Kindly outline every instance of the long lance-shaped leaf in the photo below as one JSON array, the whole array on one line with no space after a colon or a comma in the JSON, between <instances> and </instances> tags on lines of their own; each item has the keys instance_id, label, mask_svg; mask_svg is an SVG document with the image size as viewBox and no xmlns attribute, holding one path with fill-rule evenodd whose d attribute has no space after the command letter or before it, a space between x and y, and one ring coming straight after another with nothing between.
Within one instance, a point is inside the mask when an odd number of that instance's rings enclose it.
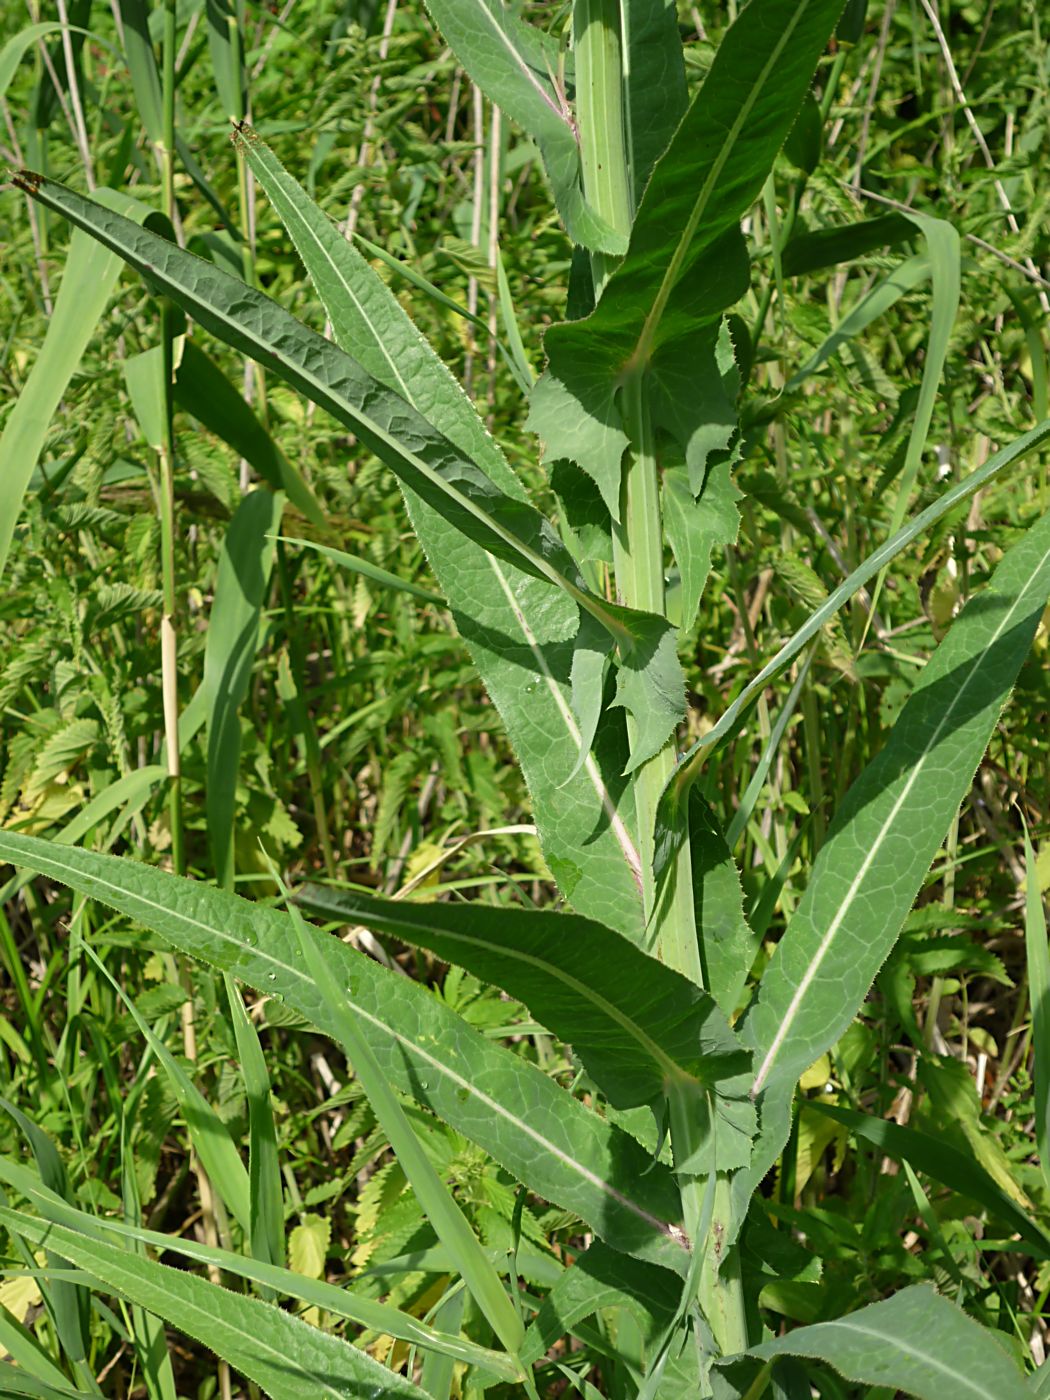
<instances>
[{"instance_id":1,"label":"long lance-shaped leaf","mask_svg":"<svg viewBox=\"0 0 1050 1400\"><path fill-rule=\"evenodd\" d=\"M703 738L684 755L661 800L665 816L658 829L668 836L674 826L673 813L707 758L734 733L765 687L782 672L820 630L865 584L943 516L1050 437L1050 420L1044 421L992 456L985 464L957 483L885 542L840 584L747 685ZM674 849L668 845L661 862L665 866Z\"/></svg>"},{"instance_id":2,"label":"long lance-shaped leaf","mask_svg":"<svg viewBox=\"0 0 1050 1400\"><path fill-rule=\"evenodd\" d=\"M506 1380L518 1381L520 1372L505 1354L444 1333L388 1303L379 1302L322 1280L310 1278L283 1267L212 1246L87 1213L44 1186L39 1177L25 1167L0 1157L0 1178L31 1203L45 1219L101 1241L107 1234L153 1247L208 1266L215 1266L235 1276L261 1283L273 1291L344 1318L363 1327L485 1369Z\"/></svg>"},{"instance_id":3,"label":"long lance-shaped leaf","mask_svg":"<svg viewBox=\"0 0 1050 1400\"><path fill-rule=\"evenodd\" d=\"M365 1352L262 1301L233 1292L180 1269L174 1269L50 1222L43 1222L21 1212L0 1208L3 1225L33 1242L53 1248L98 1279L99 1290L117 1295L154 1313L210 1349L273 1396L288 1400L357 1400L364 1395L426 1400L423 1390L378 1363Z\"/></svg>"},{"instance_id":4,"label":"long lance-shaped leaf","mask_svg":"<svg viewBox=\"0 0 1050 1400\"><path fill-rule=\"evenodd\" d=\"M14 176L15 184L109 247L216 336L274 371L349 428L413 491L465 536L495 556L559 588L602 627L619 650L624 701L644 721L650 712L669 710L666 732L685 714L685 681L674 650L673 630L663 617L615 605L584 589L574 563L551 524L526 501L506 494L404 398L373 376L357 360L236 277L39 174L22 170ZM631 757L636 767L656 750L651 745Z\"/></svg>"},{"instance_id":5,"label":"long lance-shaped leaf","mask_svg":"<svg viewBox=\"0 0 1050 1400\"><path fill-rule=\"evenodd\" d=\"M639 943L643 937L640 860L629 817L634 807L621 776L626 760L619 726L603 725L595 754L588 751L571 704L571 666L576 617L572 601L553 586L498 559L455 530L443 516L405 488L406 502L415 528L482 677L507 727L530 791L545 858L562 891L578 911L617 928ZM254 174L287 229L331 319L335 335L376 378L425 411L430 421L506 494L523 500L524 490L466 394L384 282L262 142L245 128L237 137Z\"/></svg>"},{"instance_id":6,"label":"long lance-shaped leaf","mask_svg":"<svg viewBox=\"0 0 1050 1400\"><path fill-rule=\"evenodd\" d=\"M670 1174L625 1133L613 1128L520 1057L486 1040L424 988L395 975L340 941L311 929L311 935L390 1082L483 1148L539 1195L577 1213L612 1246L682 1272L689 1258L677 1226L679 1195ZM190 956L203 960L293 1007L326 1034L338 1034L323 998L304 969L297 934L288 916L227 893L134 862L0 831L0 858L29 867L121 911Z\"/></svg>"},{"instance_id":7,"label":"long lance-shaped leaf","mask_svg":"<svg viewBox=\"0 0 1050 1400\"><path fill-rule=\"evenodd\" d=\"M552 327L544 339L550 366L534 391L530 424L544 441L547 459L570 456L596 481L614 517L618 514L621 458L628 443L616 398L626 377L650 373L654 419L681 440L688 459L706 456L705 439L724 406L713 402L721 383L715 369L713 322L747 290L750 266L738 224L759 193L779 149L788 134L842 6L841 0L763 0L763 4L745 7L721 43L705 82L652 174L633 226L629 249L589 318ZM674 383L684 362L690 366L695 384L711 385L684 402ZM668 375L667 393L661 392L661 378Z\"/></svg>"},{"instance_id":8,"label":"long lance-shaped leaf","mask_svg":"<svg viewBox=\"0 0 1050 1400\"><path fill-rule=\"evenodd\" d=\"M574 1048L603 1093L618 1110L654 1102L677 1084L713 1085L746 1069L747 1055L709 993L604 926L578 916L477 905L422 905L312 888L304 900L313 909L426 948L523 1001L543 1024Z\"/></svg>"},{"instance_id":9,"label":"long lance-shaped leaf","mask_svg":"<svg viewBox=\"0 0 1050 1400\"><path fill-rule=\"evenodd\" d=\"M847 1379L930 1400L941 1400L948 1394L955 1400L1024 1400L1032 1394L1003 1342L927 1285L916 1285L840 1319L802 1328L752 1349L748 1354L767 1361L779 1356L801 1356L826 1362Z\"/></svg>"},{"instance_id":10,"label":"long lance-shaped leaf","mask_svg":"<svg viewBox=\"0 0 1050 1400\"><path fill-rule=\"evenodd\" d=\"M751 1172L740 1188L753 1187L775 1159L788 1136L792 1095L798 1076L841 1036L861 1005L878 970L891 949L953 815L966 792L1031 643L1050 592L1050 512L1006 552L987 587L971 599L923 671L886 744L849 790L817 859L808 887L764 974L757 998L746 1016L743 1036L755 1052L752 1094L760 1096L761 1131Z\"/></svg>"},{"instance_id":11,"label":"long lance-shaped leaf","mask_svg":"<svg viewBox=\"0 0 1050 1400\"><path fill-rule=\"evenodd\" d=\"M13 176L19 188L90 234L142 274L150 284L176 302L216 336L270 368L351 429L392 470L434 508L445 512L467 536L525 571L561 587L630 647L631 629L565 575L575 566L551 526L528 503L507 497L400 396L382 386L349 355L298 320L272 300L225 271L52 180L27 170Z\"/></svg>"}]
</instances>

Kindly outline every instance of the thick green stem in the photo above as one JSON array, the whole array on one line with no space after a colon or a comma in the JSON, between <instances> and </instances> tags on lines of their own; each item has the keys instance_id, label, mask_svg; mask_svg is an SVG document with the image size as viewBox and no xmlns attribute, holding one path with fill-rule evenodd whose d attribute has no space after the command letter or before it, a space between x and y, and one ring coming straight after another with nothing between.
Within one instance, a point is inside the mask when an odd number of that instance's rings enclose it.
<instances>
[{"instance_id":1,"label":"thick green stem","mask_svg":"<svg viewBox=\"0 0 1050 1400\"><path fill-rule=\"evenodd\" d=\"M620 14L618 0L575 0L574 15L578 127L586 198L598 214L618 232L629 237L634 214L624 121ZM664 542L660 498L660 475L644 365L637 365L625 379L619 401L630 446L624 459L619 521L614 524L614 568L618 595L625 605L665 616ZM689 841L682 842L676 864L658 897L653 871L654 835L659 798L678 761L673 738L638 771L633 785L643 868L643 899L650 944L657 956L702 986L703 978L695 921ZM714 1209L708 1239L701 1238L706 1180L684 1172L679 1178L684 1223L695 1248L705 1250L700 1289L701 1305L724 1355L746 1349L746 1327L737 1252L722 1249L731 1224L729 1182L725 1176L716 1181ZM692 1160L711 1129L701 1105L672 1091L670 1101L671 1138L676 1162ZM595 297L599 297L615 265L609 255L591 251Z\"/></svg>"}]
</instances>

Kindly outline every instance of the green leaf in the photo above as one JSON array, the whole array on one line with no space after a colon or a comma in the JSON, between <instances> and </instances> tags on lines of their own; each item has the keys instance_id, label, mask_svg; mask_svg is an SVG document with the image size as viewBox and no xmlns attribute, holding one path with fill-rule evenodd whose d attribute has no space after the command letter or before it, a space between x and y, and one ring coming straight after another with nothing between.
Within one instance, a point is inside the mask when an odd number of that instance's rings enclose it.
<instances>
[{"instance_id":1,"label":"green leaf","mask_svg":"<svg viewBox=\"0 0 1050 1400\"><path fill-rule=\"evenodd\" d=\"M881 753L869 764L846 795L816 861L807 889L765 972L757 999L747 1014L744 1037L756 1052L753 1094L760 1095L762 1131L751 1183L755 1185L777 1156L789 1132L791 1095L799 1075L841 1036L860 1007L876 973L890 951L954 813L967 790L1031 642L1050 591L1050 513L1035 524L1003 557L987 587L971 599L925 668Z\"/></svg>"},{"instance_id":2,"label":"green leaf","mask_svg":"<svg viewBox=\"0 0 1050 1400\"><path fill-rule=\"evenodd\" d=\"M993 1179L979 1162L940 1136L934 1137L913 1128L905 1128L891 1121L816 1100L805 1100L805 1110L820 1113L842 1124L859 1137L871 1143L882 1153L899 1162L906 1162L932 1179L982 1206L1005 1223L1031 1246L1038 1258L1050 1258L1050 1237Z\"/></svg>"},{"instance_id":3,"label":"green leaf","mask_svg":"<svg viewBox=\"0 0 1050 1400\"><path fill-rule=\"evenodd\" d=\"M1031 1394L1003 1343L927 1285L916 1285L840 1319L803 1328L751 1349L748 1355L768 1360L782 1355L803 1356L828 1363L849 1380L869 1385L883 1385L926 1400L943 1400L946 1393L964 1400L1023 1400Z\"/></svg>"},{"instance_id":4,"label":"green leaf","mask_svg":"<svg viewBox=\"0 0 1050 1400\"><path fill-rule=\"evenodd\" d=\"M225 984L248 1107L250 1224L250 1246L252 1255L262 1261L279 1265L284 1262L284 1217L282 1183L269 1071L257 1028L247 1012L235 981L227 973Z\"/></svg>"},{"instance_id":5,"label":"green leaf","mask_svg":"<svg viewBox=\"0 0 1050 1400\"><path fill-rule=\"evenodd\" d=\"M241 745L240 708L246 698L260 638L261 617L268 590L275 549L274 541L283 510L284 496L260 487L244 496L229 525L223 541L205 643L203 683L208 705L207 778L205 801L210 848L217 884L232 887L236 797Z\"/></svg>"},{"instance_id":6,"label":"green leaf","mask_svg":"<svg viewBox=\"0 0 1050 1400\"><path fill-rule=\"evenodd\" d=\"M285 543L313 550L328 558L333 562L381 586L405 592L423 601L442 604L444 600L437 594L408 582L368 560L320 543L301 538L276 537Z\"/></svg>"},{"instance_id":7,"label":"green leaf","mask_svg":"<svg viewBox=\"0 0 1050 1400\"><path fill-rule=\"evenodd\" d=\"M91 339L115 287L120 270L120 260L93 239L75 231L69 245L62 281L39 353L0 436L0 461L5 464L0 476L0 573L2 577L24 496L40 457L52 418ZM96 190L97 199L121 208L142 208L128 197L108 190Z\"/></svg>"},{"instance_id":8,"label":"green leaf","mask_svg":"<svg viewBox=\"0 0 1050 1400\"><path fill-rule=\"evenodd\" d=\"M699 934L705 984L726 1016L733 1017L740 1003L749 971L758 950L758 940L745 917L739 871L712 810L700 793L694 787L689 799L689 832L696 926Z\"/></svg>"},{"instance_id":9,"label":"green leaf","mask_svg":"<svg viewBox=\"0 0 1050 1400\"><path fill-rule=\"evenodd\" d=\"M746 1056L710 994L606 927L578 916L471 904L416 904L312 887L304 901L319 913L427 948L526 1004L541 1023L574 1048L597 1085L617 1110L659 1101L675 1085L712 1086L747 1069Z\"/></svg>"},{"instance_id":10,"label":"green leaf","mask_svg":"<svg viewBox=\"0 0 1050 1400\"><path fill-rule=\"evenodd\" d=\"M787 276L798 276L853 260L883 247L894 246L913 236L913 225L904 215L893 213L843 226L800 231L789 240L782 254L782 271Z\"/></svg>"},{"instance_id":11,"label":"green leaf","mask_svg":"<svg viewBox=\"0 0 1050 1400\"><path fill-rule=\"evenodd\" d=\"M546 862L566 897L582 912L614 927L640 942L643 936L640 860L628 813L634 809L621 775L626 760L622 733L615 724L604 725L596 754L584 742L583 706L572 697L573 636L580 627L572 601L554 587L498 559L461 534L436 510L405 488L410 517L480 673L506 725L528 783ZM254 173L283 220L329 313L336 337L350 347L370 374L426 410L435 426L508 495L524 500L524 490L462 389L404 311L396 297L261 142L248 139L244 150Z\"/></svg>"},{"instance_id":12,"label":"green leaf","mask_svg":"<svg viewBox=\"0 0 1050 1400\"><path fill-rule=\"evenodd\" d=\"M673 0L626 0L621 9L624 51L631 56L624 77L624 109L627 145L635 207L640 203L656 162L668 146L688 104L683 48L678 26L677 6Z\"/></svg>"},{"instance_id":13,"label":"green leaf","mask_svg":"<svg viewBox=\"0 0 1050 1400\"><path fill-rule=\"evenodd\" d=\"M583 195L579 145L562 78L558 76L561 60L557 44L523 21L517 11L498 0L427 0L428 11L458 60L473 81L499 108L533 138L540 150L556 204L573 243L614 254L624 252L623 238L587 204Z\"/></svg>"},{"instance_id":14,"label":"green leaf","mask_svg":"<svg viewBox=\"0 0 1050 1400\"><path fill-rule=\"evenodd\" d=\"M377 1395L424 1400L424 1393L410 1382L383 1367L364 1352L260 1300L236 1294L185 1271L166 1266L53 1223L40 1222L23 1213L0 1208L0 1220L34 1242L47 1243L97 1279L99 1291L113 1294L146 1308L226 1360L240 1372L280 1400L348 1400Z\"/></svg>"},{"instance_id":15,"label":"green leaf","mask_svg":"<svg viewBox=\"0 0 1050 1400\"><path fill-rule=\"evenodd\" d=\"M703 86L654 169L634 223L628 252L608 283L595 310L585 319L552 327L544 338L550 366L535 388L529 425L545 441L545 458L571 457L595 480L613 516L618 517L620 460L627 444L616 396L626 373L648 372L654 387L654 420L678 438L693 472L702 473L705 454L702 438L712 420L703 398L715 395L714 330L722 311L747 291L750 265L738 223L757 196L812 80L814 70L841 8L841 0L765 0L761 6L747 6L722 41ZM694 385L693 396L682 401L674 385L687 364ZM661 375L668 379L667 393L659 393Z\"/></svg>"},{"instance_id":16,"label":"green leaf","mask_svg":"<svg viewBox=\"0 0 1050 1400\"><path fill-rule=\"evenodd\" d=\"M420 985L390 972L342 942L311 931L334 986L341 987L389 1081L480 1146L538 1194L576 1213L614 1247L683 1272L689 1260L675 1227L679 1208L678 1193L670 1174L626 1134L611 1127L522 1058L486 1040ZM209 963L285 1003L329 1035L337 1034L328 1006L305 969L290 917L224 892L135 863L0 831L0 856L58 880L128 915L185 953Z\"/></svg>"}]
</instances>

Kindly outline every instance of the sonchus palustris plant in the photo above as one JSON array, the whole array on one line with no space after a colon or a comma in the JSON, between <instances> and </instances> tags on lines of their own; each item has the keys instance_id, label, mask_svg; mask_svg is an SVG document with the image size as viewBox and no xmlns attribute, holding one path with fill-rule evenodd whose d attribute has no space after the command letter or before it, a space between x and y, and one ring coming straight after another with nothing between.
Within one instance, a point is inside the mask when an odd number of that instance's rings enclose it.
<instances>
[{"instance_id":1,"label":"sonchus palustris plant","mask_svg":"<svg viewBox=\"0 0 1050 1400\"><path fill-rule=\"evenodd\" d=\"M707 575L737 538L740 493L733 472L763 415L748 405L753 333L735 309L751 285L747 220L812 93L843 0L752 0L728 30L691 102L675 5L662 0L573 0L566 34L556 39L496 0L428 0L432 18L470 79L533 140L573 253L569 315L545 334L546 369L530 388L526 427L549 470L553 517L537 508L473 405L379 274L241 119L233 143L292 238L333 328L330 340L249 284L94 200L28 171L15 178L30 195L123 258L166 301L324 409L393 472L437 583L505 727L527 782L545 861L571 912L528 912L328 894L314 898L315 911L425 949L511 995L575 1054L587 1094L575 1093L471 1026L431 993L301 919L133 862L3 832L0 856L115 908L183 954L282 1001L340 1043L471 1308L449 1327L284 1269L263 1242L265 1172L244 1176L203 1133L202 1159L247 1243L243 1256L84 1215L44 1178L6 1162L0 1176L34 1208L0 1216L32 1249L41 1245L114 1294L204 1341L265 1391L278 1396L476 1394L489 1385L535 1397L562 1387L626 1397L794 1394L799 1356L829 1363L852 1383L930 1396L954 1381L970 1395L1030 1394L1012 1358L955 1305L925 1286L774 1339L758 1303L763 1285L807 1267L772 1229L759 1190L789 1142L797 1081L845 1033L890 951L985 748L1050 594L1050 515L1032 524L938 646L880 751L841 801L779 943L763 961L719 813L701 794L705 761L745 727L769 681L805 656L837 611L923 531L1050 435L1050 423L1033 429L942 493L845 579L688 750L679 745L688 692L678 644L702 615ZM522 1187L512 1249L484 1246L421 1141L420 1108L464 1135ZM525 1194L574 1216L582 1243L536 1281L518 1261ZM294 1297L442 1363L398 1370L273 1306L274 1294ZM255 492L260 540L278 532L283 488L309 514L318 507L287 462L284 477ZM254 1299L152 1260L143 1243L180 1251L258 1286ZM593 1344L602 1391L574 1368L569 1337ZM1017 1206L1013 1225L1044 1258L1049 1242Z\"/></svg>"}]
</instances>

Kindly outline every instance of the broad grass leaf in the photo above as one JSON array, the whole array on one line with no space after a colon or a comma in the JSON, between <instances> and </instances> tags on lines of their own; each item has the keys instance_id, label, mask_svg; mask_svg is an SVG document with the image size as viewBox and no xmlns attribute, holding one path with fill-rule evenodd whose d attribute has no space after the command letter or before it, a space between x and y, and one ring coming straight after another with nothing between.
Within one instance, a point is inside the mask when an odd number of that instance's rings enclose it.
<instances>
[{"instance_id":1,"label":"broad grass leaf","mask_svg":"<svg viewBox=\"0 0 1050 1400\"><path fill-rule=\"evenodd\" d=\"M0 1208L0 1221L32 1241L47 1243L97 1279L99 1292L117 1295L156 1314L215 1353L279 1400L355 1400L382 1396L424 1400L424 1391L382 1366L363 1351L264 1302L235 1293L181 1269L175 1269L53 1223L39 1221L23 1213Z\"/></svg>"},{"instance_id":2,"label":"broad grass leaf","mask_svg":"<svg viewBox=\"0 0 1050 1400\"><path fill-rule=\"evenodd\" d=\"M611 1127L522 1058L486 1040L422 986L387 971L340 940L311 931L335 985L344 989L347 1008L358 1016L363 1031L391 1083L479 1145L537 1194L575 1212L612 1246L682 1272L689 1262L674 1225L681 1205L671 1174L625 1133ZM325 1001L303 967L298 938L289 916L221 891L139 864L0 831L0 857L52 877L128 915L185 953L220 968L268 995L277 997L329 1035L338 1035Z\"/></svg>"},{"instance_id":3,"label":"broad grass leaf","mask_svg":"<svg viewBox=\"0 0 1050 1400\"><path fill-rule=\"evenodd\" d=\"M927 1285L916 1285L842 1318L799 1329L751 1349L748 1355L766 1360L781 1356L802 1356L826 1362L852 1382L888 1387L925 1400L942 1400L947 1393L962 1400L1024 1400L1032 1394L1012 1359L993 1334Z\"/></svg>"},{"instance_id":4,"label":"broad grass leaf","mask_svg":"<svg viewBox=\"0 0 1050 1400\"><path fill-rule=\"evenodd\" d=\"M905 1161L934 1181L979 1204L1021 1236L1040 1258L1050 1257L1050 1237L988 1173L978 1160L957 1148L940 1136L935 1137L911 1127L902 1127L895 1122L817 1100L806 1100L805 1109L831 1118L896 1161Z\"/></svg>"},{"instance_id":5,"label":"broad grass leaf","mask_svg":"<svg viewBox=\"0 0 1050 1400\"><path fill-rule=\"evenodd\" d=\"M913 224L902 214L892 213L852 224L800 231L789 240L782 253L782 269L785 276L799 276L856 259L886 246L894 246L913 236Z\"/></svg>"},{"instance_id":6,"label":"broad grass leaf","mask_svg":"<svg viewBox=\"0 0 1050 1400\"><path fill-rule=\"evenodd\" d=\"M925 668L884 747L846 794L816 861L807 889L765 972L758 996L747 1016L743 1038L755 1051L754 1095L760 1095L761 1142L749 1184L754 1185L774 1161L789 1133L791 1095L799 1075L839 1038L861 1006L874 977L890 951L954 813L967 790L1033 638L1050 592L1050 513L1037 522L1003 557L987 587L971 599Z\"/></svg>"}]
</instances>

